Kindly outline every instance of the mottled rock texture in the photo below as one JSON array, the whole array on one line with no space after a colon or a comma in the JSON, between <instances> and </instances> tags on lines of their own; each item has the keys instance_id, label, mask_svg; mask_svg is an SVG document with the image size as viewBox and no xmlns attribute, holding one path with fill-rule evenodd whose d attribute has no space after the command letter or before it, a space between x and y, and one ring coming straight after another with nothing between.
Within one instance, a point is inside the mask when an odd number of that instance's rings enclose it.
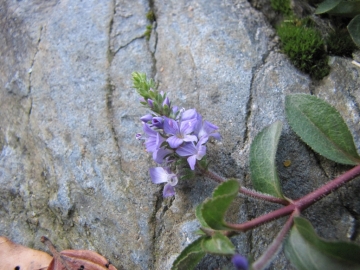
<instances>
[{"instance_id":1,"label":"mottled rock texture","mask_svg":"<svg viewBox=\"0 0 360 270\"><path fill-rule=\"evenodd\" d=\"M284 98L287 93L305 93L317 95L334 105L346 120L360 150L359 124L360 106L360 69L350 63L352 59L331 57L331 74L319 82L314 82L293 67L281 52L274 31L263 15L251 7L247 1L170 0L166 1L124 0L48 0L5 0L0 3L0 194L0 233L16 242L39 249L45 249L38 239L45 234L61 249L91 249L103 254L119 269L170 269L172 262L185 246L196 238L195 232L199 225L195 219L194 208L210 195L216 184L207 179L201 178L179 184L176 197L164 200L161 196L161 187L150 183L148 168L154 164L134 135L141 130L140 116L147 112L138 103L138 98L131 86L131 71L144 72L158 81L160 89L169 92L173 103L186 108L196 107L205 118L219 126L223 137L222 142L210 144L208 151L212 169L225 177L236 177L244 186L251 187L248 163L249 148L254 136L266 126L277 120L285 121L278 154L278 167L286 196L296 199L350 168L335 164L312 152L288 127L284 114ZM356 180L319 202L303 214L311 220L319 234L329 238L359 241L360 200L360 180ZM285 220L278 220L237 237L234 241L240 253L257 258L276 235ZM239 197L229 213L229 220L245 221L276 208L276 206ZM197 268L202 269L216 269L229 264L229 259L207 256ZM268 269L292 269L281 252ZM146 26L152 24L153 28L150 39L145 39ZM154 11L156 22L147 21L146 13ZM293 164L284 168L282 162L289 159Z\"/></svg>"}]
</instances>

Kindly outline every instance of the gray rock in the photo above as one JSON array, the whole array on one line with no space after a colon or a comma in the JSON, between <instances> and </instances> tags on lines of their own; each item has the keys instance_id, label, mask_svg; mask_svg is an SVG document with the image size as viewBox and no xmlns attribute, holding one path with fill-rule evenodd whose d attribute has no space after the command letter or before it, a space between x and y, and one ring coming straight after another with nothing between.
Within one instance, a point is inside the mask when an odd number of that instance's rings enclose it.
<instances>
[{"instance_id":1,"label":"gray rock","mask_svg":"<svg viewBox=\"0 0 360 270\"><path fill-rule=\"evenodd\" d=\"M172 102L180 107L195 108L208 120L220 127L223 141L209 143L208 150L212 170L225 177L236 177L244 186L251 187L248 163L249 147L255 135L277 119L285 122L277 158L279 172L285 195L295 199L313 190L348 169L327 160L311 151L288 127L284 114L284 96L291 93L312 93L326 100L336 107L347 121L359 150L359 68L351 63L351 59L331 58L332 73L320 82L312 82L307 76L296 70L279 50L275 33L262 14L252 8L247 1L142 1L13 1L7 0L1 2L0 133L0 233L19 243L38 249L46 250L39 240L42 235L48 236L60 249L91 249L104 255L119 269L170 269L173 261L185 246L194 240L199 226L194 214L195 207L210 195L217 183L201 177L178 184L176 198L162 199L160 186L152 185L147 169L155 164L134 135L142 130L139 117L148 112L138 104L139 97L131 87L131 72L136 71L144 72L159 81L159 88L169 93ZM360 186L358 179L314 205L303 214L312 221L319 235L329 238L359 241L357 222L360 212L359 194ZM233 238L238 251L247 256L259 257L287 219L281 219ZM276 206L239 196L229 212L229 221L242 222L273 210ZM214 269L231 265L228 257L205 256L197 269ZM156 20L149 42L144 35L148 22L145 16L150 9L155 13ZM292 269L281 252L268 269ZM283 166L282 162L289 159L293 164L289 167Z\"/></svg>"}]
</instances>

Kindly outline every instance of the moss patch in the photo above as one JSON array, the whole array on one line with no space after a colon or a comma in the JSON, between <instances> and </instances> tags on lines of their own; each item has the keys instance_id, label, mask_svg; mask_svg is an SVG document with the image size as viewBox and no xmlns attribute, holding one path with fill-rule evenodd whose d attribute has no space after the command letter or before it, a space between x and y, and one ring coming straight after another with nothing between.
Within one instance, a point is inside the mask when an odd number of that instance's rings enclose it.
<instances>
[{"instance_id":1,"label":"moss patch","mask_svg":"<svg viewBox=\"0 0 360 270\"><path fill-rule=\"evenodd\" d=\"M275 10L286 16L291 16L293 13L290 4L290 0L271 0L271 7Z\"/></svg>"},{"instance_id":2,"label":"moss patch","mask_svg":"<svg viewBox=\"0 0 360 270\"><path fill-rule=\"evenodd\" d=\"M281 40L283 50L288 56L293 64L302 71L309 74L313 78L319 80L329 74L330 70L328 63L328 57L325 49L325 45L320 33L305 21L283 22L277 29L277 33Z\"/></svg>"}]
</instances>

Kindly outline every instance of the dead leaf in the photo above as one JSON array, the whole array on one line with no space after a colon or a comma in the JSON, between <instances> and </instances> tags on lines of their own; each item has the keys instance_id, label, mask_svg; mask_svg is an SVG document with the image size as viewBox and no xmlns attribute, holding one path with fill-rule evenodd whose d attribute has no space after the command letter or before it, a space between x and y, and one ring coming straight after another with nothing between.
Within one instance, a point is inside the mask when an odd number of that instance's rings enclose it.
<instances>
[{"instance_id":1,"label":"dead leaf","mask_svg":"<svg viewBox=\"0 0 360 270\"><path fill-rule=\"evenodd\" d=\"M40 241L47 245L54 257L49 266L47 270L117 270L106 258L95 252L87 250L64 250L59 253L55 248L49 239L43 236Z\"/></svg>"},{"instance_id":2,"label":"dead leaf","mask_svg":"<svg viewBox=\"0 0 360 270\"><path fill-rule=\"evenodd\" d=\"M0 236L0 270L40 270L47 269L52 259L50 255L44 252L36 250L14 243L5 237Z\"/></svg>"}]
</instances>

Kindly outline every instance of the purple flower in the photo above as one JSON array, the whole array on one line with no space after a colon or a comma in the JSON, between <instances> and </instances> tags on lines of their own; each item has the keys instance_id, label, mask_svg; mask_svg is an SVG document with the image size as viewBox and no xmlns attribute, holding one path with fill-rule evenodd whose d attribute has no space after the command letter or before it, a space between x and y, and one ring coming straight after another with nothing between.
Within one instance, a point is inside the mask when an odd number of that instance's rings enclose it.
<instances>
[{"instance_id":1,"label":"purple flower","mask_svg":"<svg viewBox=\"0 0 360 270\"><path fill-rule=\"evenodd\" d=\"M160 129L164 128L163 127L164 119L161 117L153 117L152 120L152 126L156 127Z\"/></svg>"},{"instance_id":2,"label":"purple flower","mask_svg":"<svg viewBox=\"0 0 360 270\"><path fill-rule=\"evenodd\" d=\"M218 140L222 139L221 138L220 134L217 132L218 128L217 126L207 121L203 121L202 118L203 117L199 114L197 114L197 124L194 130L194 134L198 136L199 140L200 138L204 138L205 139L204 143L206 143L209 137L213 137Z\"/></svg>"},{"instance_id":3,"label":"purple flower","mask_svg":"<svg viewBox=\"0 0 360 270\"><path fill-rule=\"evenodd\" d=\"M188 120L195 119L199 120L198 119L199 114L197 113L195 109L191 109L184 111L181 115L181 120L183 121Z\"/></svg>"},{"instance_id":4,"label":"purple flower","mask_svg":"<svg viewBox=\"0 0 360 270\"><path fill-rule=\"evenodd\" d=\"M194 130L196 123L197 119L193 119L186 121L181 121L180 124L176 121L172 119L168 118L164 118L164 130L166 134L172 135L166 140L169 144L171 148L176 148L180 146L183 142L186 142L197 141L197 137L194 135L190 135L190 133Z\"/></svg>"},{"instance_id":5,"label":"purple flower","mask_svg":"<svg viewBox=\"0 0 360 270\"><path fill-rule=\"evenodd\" d=\"M206 138L206 142L205 140L206 143L209 137L213 137L218 140L221 140L221 136L220 135L216 130L218 130L218 127L215 125L207 121L203 121L200 125L197 126L197 130L195 132L199 138Z\"/></svg>"},{"instance_id":6,"label":"purple flower","mask_svg":"<svg viewBox=\"0 0 360 270\"><path fill-rule=\"evenodd\" d=\"M239 254L235 254L234 256L233 254L232 260L231 260L236 269L237 270L247 270L249 269L248 260L244 257Z\"/></svg>"},{"instance_id":7,"label":"purple flower","mask_svg":"<svg viewBox=\"0 0 360 270\"><path fill-rule=\"evenodd\" d=\"M137 133L136 135L136 139L139 140L143 139L142 138L142 134L141 133Z\"/></svg>"},{"instance_id":8,"label":"purple flower","mask_svg":"<svg viewBox=\"0 0 360 270\"><path fill-rule=\"evenodd\" d=\"M150 128L148 124L144 124L143 126L143 130L147 138L145 142L146 149L147 151L152 153L153 152L157 149L158 139L158 132L157 132Z\"/></svg>"},{"instance_id":9,"label":"purple flower","mask_svg":"<svg viewBox=\"0 0 360 270\"><path fill-rule=\"evenodd\" d=\"M196 160L201 160L206 153L206 148L207 147L202 144L206 142L202 138L196 145L192 142L186 143L180 146L176 151L177 154L183 157L188 157L187 160L191 169L194 170L195 168Z\"/></svg>"},{"instance_id":10,"label":"purple flower","mask_svg":"<svg viewBox=\"0 0 360 270\"><path fill-rule=\"evenodd\" d=\"M153 183L158 184L167 182L168 183L164 186L163 195L165 197L175 196L175 191L174 186L178 183L178 179L176 175L169 170L169 168L155 167L157 168L150 168L150 175Z\"/></svg>"},{"instance_id":11,"label":"purple flower","mask_svg":"<svg viewBox=\"0 0 360 270\"><path fill-rule=\"evenodd\" d=\"M140 120L145 123L149 122L147 121L152 121L153 117L151 114L146 114L146 115L141 117Z\"/></svg>"},{"instance_id":12,"label":"purple flower","mask_svg":"<svg viewBox=\"0 0 360 270\"><path fill-rule=\"evenodd\" d=\"M153 106L153 100L151 99L147 99L147 102L151 109Z\"/></svg>"},{"instance_id":13,"label":"purple flower","mask_svg":"<svg viewBox=\"0 0 360 270\"><path fill-rule=\"evenodd\" d=\"M165 105L169 107L170 107L170 101L168 97L166 97L163 102L162 106L164 107Z\"/></svg>"},{"instance_id":14,"label":"purple flower","mask_svg":"<svg viewBox=\"0 0 360 270\"><path fill-rule=\"evenodd\" d=\"M160 164L164 162L165 155L166 156L170 154L174 152L173 151L169 149L160 147L165 140L160 134L149 127L149 125L145 124L144 123L143 129L147 138L145 142L146 150L151 153L153 154L153 158L156 162Z\"/></svg>"}]
</instances>

